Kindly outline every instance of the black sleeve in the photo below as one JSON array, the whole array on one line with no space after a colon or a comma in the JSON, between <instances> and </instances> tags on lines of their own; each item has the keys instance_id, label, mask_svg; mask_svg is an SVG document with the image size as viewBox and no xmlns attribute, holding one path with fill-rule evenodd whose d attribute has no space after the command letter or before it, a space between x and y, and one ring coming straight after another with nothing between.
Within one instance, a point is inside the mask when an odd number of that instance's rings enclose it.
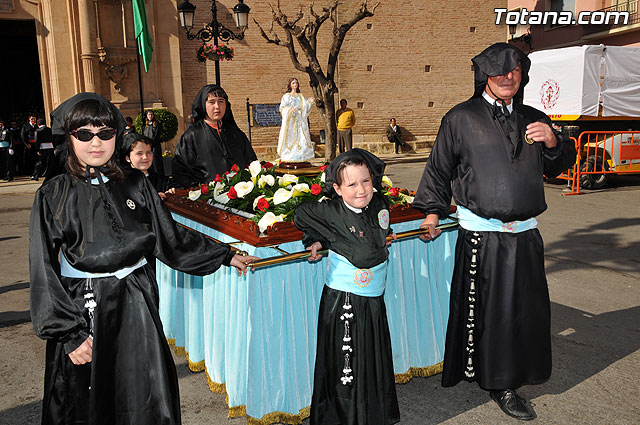
<instances>
[{"instance_id":1,"label":"black sleeve","mask_svg":"<svg viewBox=\"0 0 640 425\"><path fill-rule=\"evenodd\" d=\"M173 268L182 272L195 275L205 275L215 272L222 265L229 265L234 253L228 244L214 242L199 232L185 228L174 221L168 208L158 195L151 183L147 178L142 177L143 192L152 215L153 230L156 237L156 244L153 256Z\"/></svg>"},{"instance_id":2,"label":"black sleeve","mask_svg":"<svg viewBox=\"0 0 640 425\"><path fill-rule=\"evenodd\" d=\"M452 194L451 183L454 171L458 162L458 156L456 152L455 138L451 130L451 124L446 115L442 121L433 149L428 159L412 206L427 214L436 214L441 218L448 216L450 207Z\"/></svg>"},{"instance_id":3,"label":"black sleeve","mask_svg":"<svg viewBox=\"0 0 640 425\"><path fill-rule=\"evenodd\" d=\"M311 245L315 242L320 242L324 248L329 248L335 240L335 230L327 218L330 205L326 202L308 201L299 205L296 209L294 215L294 223L298 229L304 233L302 241L304 246L307 247Z\"/></svg>"},{"instance_id":4,"label":"black sleeve","mask_svg":"<svg viewBox=\"0 0 640 425\"><path fill-rule=\"evenodd\" d=\"M175 187L187 189L198 185L200 181L204 181L204 175L194 170L192 165L196 163L196 153L194 147L194 131L187 131L181 137L175 150L172 162L172 169L173 183Z\"/></svg>"},{"instance_id":5,"label":"black sleeve","mask_svg":"<svg viewBox=\"0 0 640 425\"><path fill-rule=\"evenodd\" d=\"M29 245L30 273L30 307L31 319L36 335L43 339L57 339L63 343L65 353L69 354L84 342L89 335L88 326L80 306L73 302L66 287L60 277L60 267L58 259L59 252L63 237L62 231L55 225L49 205L43 191L39 190L36 194L30 217L30 241Z\"/></svg>"},{"instance_id":6,"label":"black sleeve","mask_svg":"<svg viewBox=\"0 0 640 425\"><path fill-rule=\"evenodd\" d=\"M557 145L553 148L547 148L543 146L542 152L544 164L544 174L548 177L555 177L568 169L574 165L576 160L576 151L574 142L567 136L556 130L552 128L557 140ZM548 123L551 127L551 121L548 119Z\"/></svg>"}]
</instances>

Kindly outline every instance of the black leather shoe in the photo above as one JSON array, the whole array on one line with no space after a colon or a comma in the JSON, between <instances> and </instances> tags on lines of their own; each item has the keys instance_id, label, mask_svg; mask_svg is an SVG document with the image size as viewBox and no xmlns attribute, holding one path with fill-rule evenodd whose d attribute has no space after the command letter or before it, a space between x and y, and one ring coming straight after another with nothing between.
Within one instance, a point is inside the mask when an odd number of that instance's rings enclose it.
<instances>
[{"instance_id":1,"label":"black leather shoe","mask_svg":"<svg viewBox=\"0 0 640 425\"><path fill-rule=\"evenodd\" d=\"M490 396L506 414L517 419L527 421L535 419L537 416L531 404L525 399L517 394L515 390L507 389L508 390L490 391Z\"/></svg>"}]
</instances>

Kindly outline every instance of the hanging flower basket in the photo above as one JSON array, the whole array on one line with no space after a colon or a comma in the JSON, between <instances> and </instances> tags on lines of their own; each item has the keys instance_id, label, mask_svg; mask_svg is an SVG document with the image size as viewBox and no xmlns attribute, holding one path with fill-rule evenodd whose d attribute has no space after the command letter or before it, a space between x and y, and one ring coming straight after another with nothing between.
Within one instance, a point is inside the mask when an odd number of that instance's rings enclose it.
<instances>
[{"instance_id":1,"label":"hanging flower basket","mask_svg":"<svg viewBox=\"0 0 640 425\"><path fill-rule=\"evenodd\" d=\"M197 59L201 62L205 62L207 59L212 60L231 60L234 56L234 49L227 45L222 44L218 45L204 43L197 49Z\"/></svg>"}]
</instances>

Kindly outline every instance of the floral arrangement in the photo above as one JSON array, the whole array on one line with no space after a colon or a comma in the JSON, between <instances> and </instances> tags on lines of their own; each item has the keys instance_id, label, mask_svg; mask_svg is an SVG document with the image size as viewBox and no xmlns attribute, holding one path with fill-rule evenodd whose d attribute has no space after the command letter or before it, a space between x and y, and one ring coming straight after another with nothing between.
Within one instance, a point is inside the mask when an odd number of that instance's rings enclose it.
<instances>
[{"instance_id":1,"label":"floral arrangement","mask_svg":"<svg viewBox=\"0 0 640 425\"><path fill-rule=\"evenodd\" d=\"M165 150L162 155L164 157L173 157L173 153L169 150Z\"/></svg>"},{"instance_id":2,"label":"floral arrangement","mask_svg":"<svg viewBox=\"0 0 640 425\"><path fill-rule=\"evenodd\" d=\"M268 227L277 222L292 221L295 208L301 203L310 200L319 202L326 198L323 193L325 186L325 170L327 165L320 167L321 173L316 176L297 176L289 174L277 176L275 170L276 166L269 162L253 161L247 169L240 170L238 166L234 164L230 171L221 176L217 174L213 181L208 184L202 184L200 188L189 191L188 198L193 201L204 201L210 204L242 215L257 223L261 232L265 231ZM383 176L383 184L384 194L388 197L390 205L403 205L412 203L413 199L407 190L394 187L389 177Z\"/></svg>"},{"instance_id":3,"label":"floral arrangement","mask_svg":"<svg viewBox=\"0 0 640 425\"><path fill-rule=\"evenodd\" d=\"M234 49L226 44L215 45L204 43L197 49L197 58L200 62L204 62L208 59L217 60L231 60L234 56Z\"/></svg>"}]
</instances>

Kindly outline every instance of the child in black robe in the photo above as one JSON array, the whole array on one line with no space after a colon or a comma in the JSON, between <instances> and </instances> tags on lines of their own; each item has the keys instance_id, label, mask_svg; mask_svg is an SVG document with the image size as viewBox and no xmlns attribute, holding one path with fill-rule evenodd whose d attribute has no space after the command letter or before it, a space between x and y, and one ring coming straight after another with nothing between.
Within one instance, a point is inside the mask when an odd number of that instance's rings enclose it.
<instances>
[{"instance_id":1,"label":"child in black robe","mask_svg":"<svg viewBox=\"0 0 640 425\"><path fill-rule=\"evenodd\" d=\"M53 133L67 137L66 148L57 152L65 157L66 173L49 177L36 193L30 220L30 298L31 318L36 334L47 341L42 424L117 424L156 425L181 423L177 374L158 314L158 289L154 273L144 257L154 257L183 272L202 275L212 273L222 265L231 265L243 273L250 258L234 255L229 246L212 242L201 234L179 227L147 178L136 170L124 174L117 164L116 155L125 126L125 120L115 106L103 97L93 93L81 93L64 102L51 114Z\"/></svg>"},{"instance_id":2,"label":"child in black robe","mask_svg":"<svg viewBox=\"0 0 640 425\"><path fill-rule=\"evenodd\" d=\"M153 145L154 141L143 135L133 132L124 135L123 139L122 160L123 163L128 163L131 168L141 171L151 182L157 191L159 196L164 199L167 185L165 177L157 173L152 166L154 161Z\"/></svg>"},{"instance_id":3,"label":"child in black robe","mask_svg":"<svg viewBox=\"0 0 640 425\"><path fill-rule=\"evenodd\" d=\"M329 249L330 277L323 290L318 319L317 347L310 424L334 425L388 425L400 421L395 387L391 343L384 300L384 292L388 254L386 237L394 234L389 226L389 205L380 188L385 164L369 152L359 149L353 149L338 156L326 169L326 190L333 199L323 202L310 202L302 204L295 210L295 225L304 232L303 244L312 251L311 260L321 258L317 251L323 247Z\"/></svg>"}]
</instances>

